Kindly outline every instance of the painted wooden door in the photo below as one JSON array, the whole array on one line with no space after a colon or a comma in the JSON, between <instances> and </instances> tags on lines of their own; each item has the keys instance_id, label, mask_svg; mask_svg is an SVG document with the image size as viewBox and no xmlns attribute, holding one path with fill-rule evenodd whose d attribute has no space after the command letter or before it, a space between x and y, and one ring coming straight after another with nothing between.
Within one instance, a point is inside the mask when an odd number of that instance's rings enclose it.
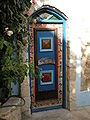
<instances>
[{"instance_id":1,"label":"painted wooden door","mask_svg":"<svg viewBox=\"0 0 90 120\"><path fill-rule=\"evenodd\" d=\"M35 66L37 66L41 69L40 74L42 77L41 79L39 78L35 80L35 86L36 100L42 100L46 99L57 98L58 95L56 94L58 93L57 90L57 86L58 82L57 77L58 72L57 71L57 45L58 47L57 42L57 41L56 37L57 39L56 29L35 29Z\"/></svg>"}]
</instances>

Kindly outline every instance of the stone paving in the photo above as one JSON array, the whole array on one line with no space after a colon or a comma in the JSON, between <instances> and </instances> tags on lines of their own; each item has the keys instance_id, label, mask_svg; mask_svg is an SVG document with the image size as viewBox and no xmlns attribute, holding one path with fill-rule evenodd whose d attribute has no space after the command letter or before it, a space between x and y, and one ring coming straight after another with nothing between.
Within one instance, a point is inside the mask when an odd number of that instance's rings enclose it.
<instances>
[{"instance_id":1,"label":"stone paving","mask_svg":"<svg viewBox=\"0 0 90 120\"><path fill-rule=\"evenodd\" d=\"M23 119L21 120L90 120L90 106L85 107L77 108L77 110L70 111L65 109L61 109L53 110L46 111L34 113L30 116L23 116Z\"/></svg>"}]
</instances>

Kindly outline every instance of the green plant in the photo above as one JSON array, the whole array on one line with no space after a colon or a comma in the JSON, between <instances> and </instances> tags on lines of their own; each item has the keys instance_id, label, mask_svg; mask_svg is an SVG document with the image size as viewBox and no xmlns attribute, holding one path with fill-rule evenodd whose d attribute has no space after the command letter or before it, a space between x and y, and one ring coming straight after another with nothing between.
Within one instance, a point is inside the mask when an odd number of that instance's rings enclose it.
<instances>
[{"instance_id":1,"label":"green plant","mask_svg":"<svg viewBox=\"0 0 90 120\"><path fill-rule=\"evenodd\" d=\"M24 78L26 74L27 76L27 70L28 68L26 64L26 60L24 59L22 55L24 50L25 52L27 48L27 40L24 38L27 37L27 19L24 14L24 11L30 8L31 4L30 0L5 0L0 2L0 88L4 87L9 88L10 88L11 81L12 82L16 84L16 81L18 81L18 83L22 83L22 82Z\"/></svg>"}]
</instances>

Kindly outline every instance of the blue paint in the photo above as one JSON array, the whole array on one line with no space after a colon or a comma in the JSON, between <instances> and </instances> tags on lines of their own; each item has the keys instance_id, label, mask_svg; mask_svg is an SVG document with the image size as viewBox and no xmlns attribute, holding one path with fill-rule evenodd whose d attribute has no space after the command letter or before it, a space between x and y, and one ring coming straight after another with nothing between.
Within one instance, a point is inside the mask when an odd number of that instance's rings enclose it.
<instances>
[{"instance_id":1,"label":"blue paint","mask_svg":"<svg viewBox=\"0 0 90 120\"><path fill-rule=\"evenodd\" d=\"M38 14L39 17L43 20L44 19L42 15Z\"/></svg>"},{"instance_id":2,"label":"blue paint","mask_svg":"<svg viewBox=\"0 0 90 120\"><path fill-rule=\"evenodd\" d=\"M11 95L17 95L18 97L19 93L19 82L17 80L15 85L12 81L11 83L11 87L12 91L11 90Z\"/></svg>"},{"instance_id":3,"label":"blue paint","mask_svg":"<svg viewBox=\"0 0 90 120\"><path fill-rule=\"evenodd\" d=\"M64 27L63 40L63 106L65 109L66 105L66 22L64 20Z\"/></svg>"},{"instance_id":4,"label":"blue paint","mask_svg":"<svg viewBox=\"0 0 90 120\"><path fill-rule=\"evenodd\" d=\"M40 41L40 38L44 37L45 39L45 37L52 38L53 38L52 41L53 42L52 45L54 45L55 44L54 39L54 31L53 30L51 31L38 31L37 34L37 52L38 50L37 55L38 59L37 57L38 61L41 57L42 59L42 55L44 57L51 58L55 58L55 46L53 46L53 51L49 51L48 53L48 51L44 52L40 52L40 43L39 45Z\"/></svg>"},{"instance_id":5,"label":"blue paint","mask_svg":"<svg viewBox=\"0 0 90 120\"><path fill-rule=\"evenodd\" d=\"M40 9L35 12L30 16L34 17L38 15L38 14L48 12L46 13L52 14L60 20L66 20L68 18L63 16L62 15L59 11L57 13L54 9L50 9L49 6L47 9L45 8Z\"/></svg>"},{"instance_id":6,"label":"blue paint","mask_svg":"<svg viewBox=\"0 0 90 120\"><path fill-rule=\"evenodd\" d=\"M53 38L51 37L40 37L40 52L53 51ZM42 40L50 40L51 42L51 48L49 49L42 49Z\"/></svg>"},{"instance_id":7,"label":"blue paint","mask_svg":"<svg viewBox=\"0 0 90 120\"><path fill-rule=\"evenodd\" d=\"M55 45L54 47L55 43L55 37L54 39L55 35L54 36L55 32L56 31L51 30L51 31L42 30L44 31L37 31L37 60L38 60L42 58L54 58L55 60ZM48 64L46 65L40 65L39 67L43 70L48 70L46 71L51 70L53 70L54 71L53 74L54 72L53 77L53 84L43 85L40 84L40 80L38 78L38 90L41 91L50 90L54 90L55 89L55 64L51 65L53 64ZM40 50L41 46L40 48L41 44L40 38L41 39L42 38L52 38L51 43L52 41L52 46L53 50L51 51L42 51Z\"/></svg>"},{"instance_id":8,"label":"blue paint","mask_svg":"<svg viewBox=\"0 0 90 120\"><path fill-rule=\"evenodd\" d=\"M53 16L54 15L50 15L47 19L48 20L50 20Z\"/></svg>"},{"instance_id":9,"label":"blue paint","mask_svg":"<svg viewBox=\"0 0 90 120\"><path fill-rule=\"evenodd\" d=\"M30 91L31 103L30 107L31 111L31 115L32 113L32 97L31 84L31 80L30 67L30 35L29 22L29 18L27 19L27 23L28 35L28 59L29 71L29 79L30 87Z\"/></svg>"},{"instance_id":10,"label":"blue paint","mask_svg":"<svg viewBox=\"0 0 90 120\"><path fill-rule=\"evenodd\" d=\"M49 20L45 19L43 20L37 20L38 23L56 23L59 24L64 22L61 20Z\"/></svg>"},{"instance_id":11,"label":"blue paint","mask_svg":"<svg viewBox=\"0 0 90 120\"><path fill-rule=\"evenodd\" d=\"M51 14L52 14L60 20L64 20L64 18L54 11L48 10L49 9L45 10L50 13Z\"/></svg>"},{"instance_id":12,"label":"blue paint","mask_svg":"<svg viewBox=\"0 0 90 120\"><path fill-rule=\"evenodd\" d=\"M11 81L11 86L10 86L12 90L11 91L11 95L17 95L18 97L19 93L19 89L20 91L19 86L18 78L16 78L16 84L12 82ZM14 36L13 47L14 45L14 50L17 50L16 39ZM11 57L12 58L16 59L17 57L17 55L15 51Z\"/></svg>"},{"instance_id":13,"label":"blue paint","mask_svg":"<svg viewBox=\"0 0 90 120\"><path fill-rule=\"evenodd\" d=\"M41 107L32 109L33 114L34 112L38 112L50 110L53 110L62 108L62 106L60 105L57 105L53 106Z\"/></svg>"},{"instance_id":14,"label":"blue paint","mask_svg":"<svg viewBox=\"0 0 90 120\"><path fill-rule=\"evenodd\" d=\"M31 15L32 18L35 16L39 15L41 13L45 13L46 12L50 14L53 14L51 15L46 19L42 18L44 19L38 20L37 19L37 23L51 23L60 24L64 23L64 22L66 19L66 17L62 16L60 12L57 12L52 9L52 10L48 8L47 9L45 8L46 9L43 8L39 10L38 10ZM49 19L53 17L54 16L58 19L56 20L51 20Z\"/></svg>"}]
</instances>

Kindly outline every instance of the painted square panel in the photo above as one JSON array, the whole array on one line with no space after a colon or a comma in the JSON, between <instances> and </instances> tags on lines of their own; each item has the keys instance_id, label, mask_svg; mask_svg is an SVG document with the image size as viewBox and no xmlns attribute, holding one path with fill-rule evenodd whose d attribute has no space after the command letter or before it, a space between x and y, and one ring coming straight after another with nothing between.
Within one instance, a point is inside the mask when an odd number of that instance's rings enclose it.
<instances>
[{"instance_id":1,"label":"painted square panel","mask_svg":"<svg viewBox=\"0 0 90 120\"><path fill-rule=\"evenodd\" d=\"M42 39L42 49L51 49L51 39Z\"/></svg>"},{"instance_id":2,"label":"painted square panel","mask_svg":"<svg viewBox=\"0 0 90 120\"><path fill-rule=\"evenodd\" d=\"M45 71L41 71L40 74L42 75L42 79L40 81L40 85L44 85L53 84L53 70L49 70Z\"/></svg>"},{"instance_id":3,"label":"painted square panel","mask_svg":"<svg viewBox=\"0 0 90 120\"><path fill-rule=\"evenodd\" d=\"M53 38L51 37L40 37L40 52L49 51L53 51Z\"/></svg>"},{"instance_id":4,"label":"painted square panel","mask_svg":"<svg viewBox=\"0 0 90 120\"><path fill-rule=\"evenodd\" d=\"M42 82L51 82L51 73L42 73Z\"/></svg>"}]
</instances>

